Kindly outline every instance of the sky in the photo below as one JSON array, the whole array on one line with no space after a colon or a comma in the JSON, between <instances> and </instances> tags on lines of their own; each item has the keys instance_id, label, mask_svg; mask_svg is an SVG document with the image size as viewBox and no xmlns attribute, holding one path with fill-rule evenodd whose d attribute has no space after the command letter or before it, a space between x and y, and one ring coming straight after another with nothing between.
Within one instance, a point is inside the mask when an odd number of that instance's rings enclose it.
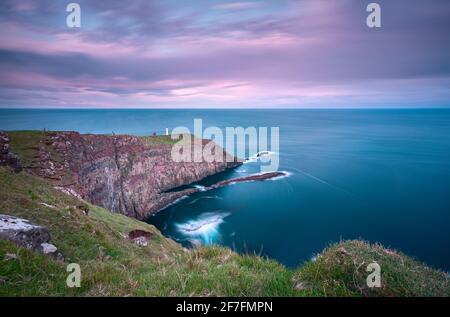
<instances>
[{"instance_id":1,"label":"sky","mask_svg":"<svg viewBox=\"0 0 450 317\"><path fill-rule=\"evenodd\" d=\"M67 28L66 21L68 0L1 0L0 8L0 108L48 107L53 108L329 108L450 107L450 0L378 0L381 7L381 28L369 28L366 24L368 0L251 0L247 1L197 0L139 0L77 1L81 8L81 28Z\"/></svg>"}]
</instances>

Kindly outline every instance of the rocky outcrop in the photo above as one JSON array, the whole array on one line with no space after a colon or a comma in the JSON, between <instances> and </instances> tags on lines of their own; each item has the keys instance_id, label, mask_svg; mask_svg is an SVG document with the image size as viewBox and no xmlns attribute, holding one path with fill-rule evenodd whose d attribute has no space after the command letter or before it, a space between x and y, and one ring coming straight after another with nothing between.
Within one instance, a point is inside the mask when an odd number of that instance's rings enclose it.
<instances>
[{"instance_id":1,"label":"rocky outcrop","mask_svg":"<svg viewBox=\"0 0 450 317\"><path fill-rule=\"evenodd\" d=\"M263 181L277 178L282 177L288 175L284 172L268 172L266 173L258 174L242 177L225 180L218 182L211 186L205 189L213 189L223 187L231 184L247 182L258 181Z\"/></svg>"},{"instance_id":2,"label":"rocky outcrop","mask_svg":"<svg viewBox=\"0 0 450 317\"><path fill-rule=\"evenodd\" d=\"M19 157L13 153L10 152L9 145L10 140L9 138L4 132L0 131L0 166L8 166L12 168L15 172L19 172L22 171L22 166L21 161Z\"/></svg>"},{"instance_id":3,"label":"rocky outcrop","mask_svg":"<svg viewBox=\"0 0 450 317\"><path fill-rule=\"evenodd\" d=\"M54 245L50 243L50 233L47 228L34 224L25 219L0 214L0 238L3 239L8 240L20 246L47 254L51 255L60 260L63 260L63 256Z\"/></svg>"},{"instance_id":4,"label":"rocky outcrop","mask_svg":"<svg viewBox=\"0 0 450 317\"><path fill-rule=\"evenodd\" d=\"M208 176L238 165L236 161L229 163L225 162L174 162L171 156L172 144L150 144L138 137L125 135L108 136L104 135L82 135L76 132L55 132L46 134L45 139L35 147L36 153L32 163L25 167L27 171L35 175L52 181L56 188L106 208L112 211L136 218L143 219L186 195L191 194L198 190L191 188L174 192L167 192L178 187L198 181Z\"/></svg>"},{"instance_id":5,"label":"rocky outcrop","mask_svg":"<svg viewBox=\"0 0 450 317\"><path fill-rule=\"evenodd\" d=\"M147 246L149 242L149 240L152 236L153 234L149 232L143 230L135 229L137 230L133 230L128 234L128 238L136 244L140 246Z\"/></svg>"}]
</instances>

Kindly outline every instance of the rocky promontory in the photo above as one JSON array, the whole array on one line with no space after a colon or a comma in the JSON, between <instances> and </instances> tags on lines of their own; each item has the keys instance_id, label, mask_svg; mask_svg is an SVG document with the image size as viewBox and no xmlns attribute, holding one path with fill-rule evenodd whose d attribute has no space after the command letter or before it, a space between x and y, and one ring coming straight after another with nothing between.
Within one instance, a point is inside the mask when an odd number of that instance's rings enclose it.
<instances>
[{"instance_id":1,"label":"rocky promontory","mask_svg":"<svg viewBox=\"0 0 450 317\"><path fill-rule=\"evenodd\" d=\"M275 171L277 172L269 172L265 173L257 174L241 177L220 181L209 187L208 189L213 189L218 188L237 183L240 183L256 181L263 181L277 178L286 176L287 174L285 172L279 171Z\"/></svg>"},{"instance_id":2,"label":"rocky promontory","mask_svg":"<svg viewBox=\"0 0 450 317\"><path fill-rule=\"evenodd\" d=\"M24 169L31 174L48 180L58 189L115 212L139 219L143 219L179 199L196 191L192 188L179 191L169 191L178 187L198 181L206 177L236 166L240 164L236 159L220 162L173 162L171 155L173 143L169 136L140 137L127 135L104 135L82 134L75 132L10 132L6 137L11 140L11 145L24 161ZM203 147L209 142L203 139Z\"/></svg>"}]
</instances>

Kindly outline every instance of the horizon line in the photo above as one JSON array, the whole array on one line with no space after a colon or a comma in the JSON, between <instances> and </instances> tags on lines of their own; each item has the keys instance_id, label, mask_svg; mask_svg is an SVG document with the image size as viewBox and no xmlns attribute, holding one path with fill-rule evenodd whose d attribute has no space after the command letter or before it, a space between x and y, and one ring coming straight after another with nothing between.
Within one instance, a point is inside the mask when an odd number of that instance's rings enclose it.
<instances>
[{"instance_id":1,"label":"horizon line","mask_svg":"<svg viewBox=\"0 0 450 317\"><path fill-rule=\"evenodd\" d=\"M238 107L171 107L167 108L163 107L111 107L40 107L29 106L11 107L4 107L0 106L0 110L390 110L413 109L419 110L420 109L426 110L437 109L450 109L450 105L444 105L440 106L381 106L359 107Z\"/></svg>"}]
</instances>

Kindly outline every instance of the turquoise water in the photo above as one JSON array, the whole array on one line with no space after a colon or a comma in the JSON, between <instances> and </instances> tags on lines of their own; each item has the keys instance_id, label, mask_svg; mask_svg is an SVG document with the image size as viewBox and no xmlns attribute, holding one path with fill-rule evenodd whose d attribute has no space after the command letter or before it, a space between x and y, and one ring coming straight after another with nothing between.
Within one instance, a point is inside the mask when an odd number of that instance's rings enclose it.
<instances>
[{"instance_id":1,"label":"turquoise water","mask_svg":"<svg viewBox=\"0 0 450 317\"><path fill-rule=\"evenodd\" d=\"M194 118L203 118L203 126L278 126L280 130L280 170L290 172L288 177L271 181L237 184L193 195L149 218L148 222L156 225L163 233L188 246L194 244L222 244L243 252L257 252L276 259L289 266L296 266L309 259L331 242L343 239L361 238L398 249L438 268L450 270L450 110L0 110L0 129L7 130L29 129L74 130L84 133L123 133L146 135L177 126L192 127ZM202 181L198 185L206 185L221 179L248 175L259 171L258 162L245 164L237 169Z\"/></svg>"}]
</instances>

